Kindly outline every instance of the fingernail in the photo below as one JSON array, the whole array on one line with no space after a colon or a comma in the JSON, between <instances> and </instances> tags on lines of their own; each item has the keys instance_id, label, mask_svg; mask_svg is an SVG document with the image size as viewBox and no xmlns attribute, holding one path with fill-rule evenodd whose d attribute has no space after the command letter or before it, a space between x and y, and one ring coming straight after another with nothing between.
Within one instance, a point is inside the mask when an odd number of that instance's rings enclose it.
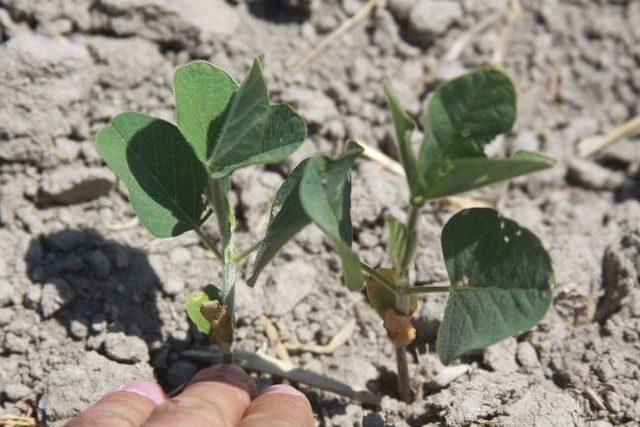
<instances>
[{"instance_id":1,"label":"fingernail","mask_svg":"<svg viewBox=\"0 0 640 427\"><path fill-rule=\"evenodd\" d=\"M304 396L304 394L295 388L289 385L285 384L276 384L278 385L273 385L267 388L262 394L285 394L295 396L297 397Z\"/></svg>"},{"instance_id":2,"label":"fingernail","mask_svg":"<svg viewBox=\"0 0 640 427\"><path fill-rule=\"evenodd\" d=\"M165 399L164 392L158 384L152 381L144 380L136 380L116 388L112 392L124 391L127 392L135 393L151 400L154 404L159 405L163 403Z\"/></svg>"}]
</instances>

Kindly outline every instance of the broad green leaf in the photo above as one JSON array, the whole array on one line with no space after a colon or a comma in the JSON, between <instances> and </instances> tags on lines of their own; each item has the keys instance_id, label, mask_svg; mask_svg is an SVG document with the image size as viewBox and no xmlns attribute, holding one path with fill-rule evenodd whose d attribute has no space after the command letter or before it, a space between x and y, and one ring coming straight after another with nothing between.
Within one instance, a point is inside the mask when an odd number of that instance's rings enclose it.
<instances>
[{"instance_id":1,"label":"broad green leaf","mask_svg":"<svg viewBox=\"0 0 640 427\"><path fill-rule=\"evenodd\" d=\"M203 289L203 291L188 295L186 303L188 316L200 331L208 335L211 331L211 323L203 315L201 311L201 305L206 302L213 301L223 302L222 293L218 288L208 283Z\"/></svg>"},{"instance_id":2,"label":"broad green leaf","mask_svg":"<svg viewBox=\"0 0 640 427\"><path fill-rule=\"evenodd\" d=\"M405 225L395 218L391 217L387 220L388 236L389 248L392 261L395 271L398 272L405 256L407 245L408 232Z\"/></svg>"},{"instance_id":3,"label":"broad green leaf","mask_svg":"<svg viewBox=\"0 0 640 427\"><path fill-rule=\"evenodd\" d=\"M198 226L204 209L202 195L206 180L206 172L189 145L177 128L171 123L134 112L127 112L117 116L97 134L96 149L109 166L127 186L132 206L144 226L154 235L158 237L176 236Z\"/></svg>"},{"instance_id":4,"label":"broad green leaf","mask_svg":"<svg viewBox=\"0 0 640 427\"><path fill-rule=\"evenodd\" d=\"M455 159L439 166L442 168L441 175L431 180L431 184L423 193L426 199L433 199L472 190L498 182L551 167L556 163L549 157L522 150L517 152L511 157L507 159L476 157Z\"/></svg>"},{"instance_id":5,"label":"broad green leaf","mask_svg":"<svg viewBox=\"0 0 640 427\"><path fill-rule=\"evenodd\" d=\"M550 305L554 278L549 256L537 237L527 229L508 219L501 217L493 209L473 208L460 211L445 225L442 236L442 247L447 270L452 286L443 320L438 332L436 348L440 358L445 364L469 351L480 349L508 337L525 331L541 320Z\"/></svg>"},{"instance_id":6,"label":"broad green leaf","mask_svg":"<svg viewBox=\"0 0 640 427\"><path fill-rule=\"evenodd\" d=\"M497 182L551 167L554 163L552 159L532 153L522 151L507 159L490 159L484 154L485 145L499 135L508 132L514 123L516 115L516 96L512 81L503 73L493 68L480 68L455 79L443 85L436 90L423 117L425 132L425 140L420 150L419 159L419 167L421 171L422 193L426 200L432 199L467 191Z\"/></svg>"},{"instance_id":7,"label":"broad green leaf","mask_svg":"<svg viewBox=\"0 0 640 427\"><path fill-rule=\"evenodd\" d=\"M247 282L250 286L254 286L260 272L286 242L311 222L301 205L300 198L300 185L308 159L302 162L295 168L278 189L271 206L269 222L264 236L260 244L254 264L252 275Z\"/></svg>"},{"instance_id":8,"label":"broad green leaf","mask_svg":"<svg viewBox=\"0 0 640 427\"><path fill-rule=\"evenodd\" d=\"M364 277L360 269L360 262L358 256L351 250L352 236L352 227L350 213L350 197L351 189L350 168L355 158L362 153L362 149L357 143L350 141L344 153L336 159L332 159L325 156L311 158L307 163L300 186L300 198L303 208L307 215L315 224L319 226L332 241L335 249L342 262L345 284L351 290L359 290L363 284Z\"/></svg>"},{"instance_id":9,"label":"broad green leaf","mask_svg":"<svg viewBox=\"0 0 640 427\"><path fill-rule=\"evenodd\" d=\"M401 161L403 165L410 190L412 196L420 195L420 188L419 190L420 181L416 156L411 143L411 135L416 126L414 122L401 105L396 93L389 80L385 79L383 83L389 109L390 109L392 120L394 124Z\"/></svg>"},{"instance_id":10,"label":"broad green leaf","mask_svg":"<svg viewBox=\"0 0 640 427\"><path fill-rule=\"evenodd\" d=\"M228 107L225 118L205 164L207 169L213 178L221 178L227 176L234 170L248 165L281 161L295 151L303 142L306 136L306 125L299 115L290 107L282 104L270 105L266 86L261 70L260 61L256 58L248 76L234 95Z\"/></svg>"},{"instance_id":11,"label":"broad green leaf","mask_svg":"<svg viewBox=\"0 0 640 427\"><path fill-rule=\"evenodd\" d=\"M217 140L226 117L227 110L234 93L238 90L238 85L225 71L205 61L193 61L176 69L174 76L174 83L177 123L182 133L191 145L199 160L203 163L207 161Z\"/></svg>"}]
</instances>

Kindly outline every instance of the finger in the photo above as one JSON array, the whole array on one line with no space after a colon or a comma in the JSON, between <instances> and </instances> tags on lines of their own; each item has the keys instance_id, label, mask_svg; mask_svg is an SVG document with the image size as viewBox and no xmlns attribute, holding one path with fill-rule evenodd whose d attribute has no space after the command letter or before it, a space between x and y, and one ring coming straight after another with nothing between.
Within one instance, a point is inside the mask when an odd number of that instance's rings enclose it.
<instances>
[{"instance_id":1,"label":"finger","mask_svg":"<svg viewBox=\"0 0 640 427\"><path fill-rule=\"evenodd\" d=\"M131 382L112 391L91 407L71 420L66 427L98 427L102 426L119 427L134 427L142 425L154 408L165 401L165 395L161 387L153 381L140 380Z\"/></svg>"},{"instance_id":2,"label":"finger","mask_svg":"<svg viewBox=\"0 0 640 427\"><path fill-rule=\"evenodd\" d=\"M269 387L265 392L254 400L246 411L239 427L260 427L264 426L277 427L312 427L314 424L314 418L312 409L308 400L304 394L289 385L280 384Z\"/></svg>"},{"instance_id":3,"label":"finger","mask_svg":"<svg viewBox=\"0 0 640 427\"><path fill-rule=\"evenodd\" d=\"M256 392L256 386L250 376L239 367L225 364L209 368L197 373L180 395L155 408L144 426L163 427L186 426L199 427L226 426L236 426L240 421L242 416Z\"/></svg>"}]
</instances>

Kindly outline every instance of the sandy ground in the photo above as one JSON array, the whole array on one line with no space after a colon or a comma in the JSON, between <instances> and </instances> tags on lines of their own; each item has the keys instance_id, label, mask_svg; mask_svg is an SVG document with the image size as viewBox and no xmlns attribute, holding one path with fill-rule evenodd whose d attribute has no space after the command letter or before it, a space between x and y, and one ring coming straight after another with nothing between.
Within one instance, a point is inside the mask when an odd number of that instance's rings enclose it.
<instances>
[{"instance_id":1,"label":"sandy ground","mask_svg":"<svg viewBox=\"0 0 640 427\"><path fill-rule=\"evenodd\" d=\"M220 0L0 0L0 406L5 413L30 415L54 427L129 378L154 377L171 390L204 365L192 352L213 350L204 337L191 328L184 312L185 294L218 279L219 268L190 232L172 240L157 240L135 223L124 189L96 155L92 143L96 130L117 113L128 108L173 120L172 68L193 58L207 58L241 80L256 53L266 53L266 72L273 99L295 105L309 123L309 138L289 163L242 170L234 175L233 197L238 211L239 246L247 246L260 236L272 193L295 164L317 150L331 152L347 137L361 138L394 157L393 135L379 79L389 75L411 114L417 118L435 85L474 66L500 60L519 91L519 116L513 132L490 146L493 154L508 154L519 148L540 151L559 160L554 169L468 195L485 201L537 233L551 253L558 281L553 305L543 322L529 332L458 361L448 371L432 352L446 297L424 297L417 314L418 339L412 349L410 370L419 399L409 407L395 399L393 351L379 320L361 293L350 294L341 285L339 264L321 233L311 225L286 246L263 274L255 290L238 284L238 349L272 352L259 316L266 312L286 342L324 344L353 318L357 327L346 343L330 354L291 353L296 365L387 396L379 407L370 407L310 388L302 388L312 401L319 426L509 425L636 425L640 420L640 201L638 138L627 138L598 155L586 159L576 156L577 141L608 130L640 113L640 1L521 0L522 8L505 39L509 1L396 0L375 12L304 69L292 71L292 64L365 3L357 0L224 2ZM355 245L368 263L387 266L384 220L390 214L403 218L407 197L403 180L364 158L356 162L352 197ZM417 280L441 280L446 278L439 245L440 230L454 209L444 202L427 205L420 220L419 249L413 277ZM257 374L262 387L277 379ZM241 269L240 282L247 278L250 264Z\"/></svg>"}]
</instances>

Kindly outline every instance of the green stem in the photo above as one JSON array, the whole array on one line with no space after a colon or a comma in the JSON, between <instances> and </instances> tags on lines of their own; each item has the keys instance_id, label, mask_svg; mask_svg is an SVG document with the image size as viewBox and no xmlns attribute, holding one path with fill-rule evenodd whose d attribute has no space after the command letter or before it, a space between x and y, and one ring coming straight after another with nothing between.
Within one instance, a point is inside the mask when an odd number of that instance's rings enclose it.
<instances>
[{"instance_id":1,"label":"green stem","mask_svg":"<svg viewBox=\"0 0 640 427\"><path fill-rule=\"evenodd\" d=\"M211 251L217 257L219 261L224 263L224 259L221 252L217 249L214 245L204 234L200 228L199 228L194 229L194 230L205 247Z\"/></svg>"},{"instance_id":2,"label":"green stem","mask_svg":"<svg viewBox=\"0 0 640 427\"><path fill-rule=\"evenodd\" d=\"M231 223L231 211L226 193L226 189L222 180L214 179L209 179L207 183L207 196L215 212L219 230L221 236L223 252L229 244L231 239L232 224Z\"/></svg>"},{"instance_id":3,"label":"green stem","mask_svg":"<svg viewBox=\"0 0 640 427\"><path fill-rule=\"evenodd\" d=\"M417 223L421 207L411 204L406 226L407 234L407 240L403 258L401 261L397 275L397 288L395 307L400 313L410 316L411 297L408 292L411 288L409 282L409 265L413 257L416 246L416 234ZM408 403L413 400L406 351L406 346L396 347L396 355L398 382L398 392L400 400Z\"/></svg>"},{"instance_id":4,"label":"green stem","mask_svg":"<svg viewBox=\"0 0 640 427\"><path fill-rule=\"evenodd\" d=\"M411 287L408 287L401 292L406 295L414 294L431 293L450 292L451 288L450 286L415 286Z\"/></svg>"},{"instance_id":5,"label":"green stem","mask_svg":"<svg viewBox=\"0 0 640 427\"><path fill-rule=\"evenodd\" d=\"M372 267L363 262L360 262L360 266L362 270L368 274L380 284L388 290L394 293L397 293L397 289L394 284Z\"/></svg>"},{"instance_id":6,"label":"green stem","mask_svg":"<svg viewBox=\"0 0 640 427\"><path fill-rule=\"evenodd\" d=\"M416 233L417 223L420 211L420 207L412 205L409 212L406 228L407 232L407 240L403 258L400 264L398 274L406 279L408 276L408 267L414 255L416 246Z\"/></svg>"},{"instance_id":7,"label":"green stem","mask_svg":"<svg viewBox=\"0 0 640 427\"><path fill-rule=\"evenodd\" d=\"M234 261L237 263L241 261L252 253L256 250L257 250L260 245L262 242L261 240L256 242L251 246L240 254L234 257Z\"/></svg>"}]
</instances>

